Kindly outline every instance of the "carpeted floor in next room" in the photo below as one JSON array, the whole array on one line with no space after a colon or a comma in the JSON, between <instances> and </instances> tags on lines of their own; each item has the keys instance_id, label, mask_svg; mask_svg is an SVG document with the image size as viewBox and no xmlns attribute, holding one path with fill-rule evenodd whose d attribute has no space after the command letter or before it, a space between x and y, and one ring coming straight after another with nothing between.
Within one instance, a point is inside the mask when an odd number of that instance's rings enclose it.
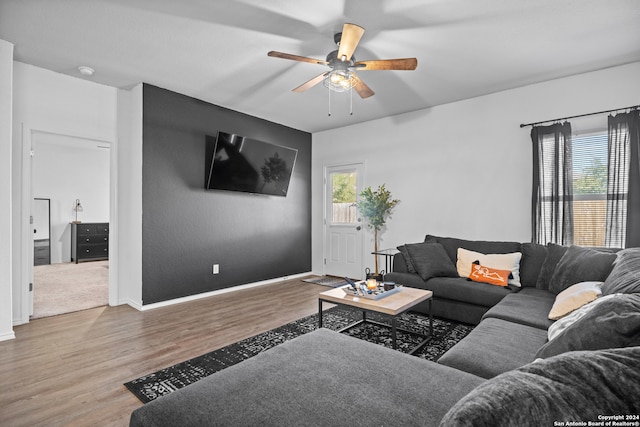
<instances>
[{"instance_id":1,"label":"carpeted floor in next room","mask_svg":"<svg viewBox=\"0 0 640 427\"><path fill-rule=\"evenodd\" d=\"M108 301L108 285L109 277L108 260L79 263L77 264L71 262L36 266L34 268L34 311L32 319L52 316L107 305Z\"/></svg>"}]
</instances>

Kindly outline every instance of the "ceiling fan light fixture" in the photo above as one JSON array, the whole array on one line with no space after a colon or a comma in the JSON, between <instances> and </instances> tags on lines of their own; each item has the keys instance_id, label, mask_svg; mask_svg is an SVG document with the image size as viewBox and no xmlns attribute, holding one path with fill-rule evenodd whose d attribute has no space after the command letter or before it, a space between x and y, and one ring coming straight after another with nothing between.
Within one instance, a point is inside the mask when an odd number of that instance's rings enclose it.
<instances>
[{"instance_id":1,"label":"ceiling fan light fixture","mask_svg":"<svg viewBox=\"0 0 640 427\"><path fill-rule=\"evenodd\" d=\"M331 90L335 92L345 92L349 90L357 84L357 81L352 73L348 70L333 70L327 74L323 81L324 86Z\"/></svg>"}]
</instances>

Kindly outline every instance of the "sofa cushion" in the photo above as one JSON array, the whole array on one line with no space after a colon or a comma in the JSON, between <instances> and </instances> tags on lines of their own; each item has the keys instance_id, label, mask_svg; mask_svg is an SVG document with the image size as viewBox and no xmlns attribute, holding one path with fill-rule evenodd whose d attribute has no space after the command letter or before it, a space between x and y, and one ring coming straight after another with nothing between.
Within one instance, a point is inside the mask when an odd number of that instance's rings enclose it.
<instances>
[{"instance_id":1,"label":"sofa cushion","mask_svg":"<svg viewBox=\"0 0 640 427\"><path fill-rule=\"evenodd\" d=\"M633 348L571 353L530 364L492 379L479 386L454 405L441 421L441 427L474 426L522 426L526 425L549 426L568 420L576 422L603 422L602 415L640 414L640 347Z\"/></svg>"},{"instance_id":2,"label":"sofa cushion","mask_svg":"<svg viewBox=\"0 0 640 427\"><path fill-rule=\"evenodd\" d=\"M553 293L557 294L570 286L580 282L591 281L604 281L612 270L613 262L616 258L616 254L577 246L570 246L559 261L556 267L549 283L549 290Z\"/></svg>"},{"instance_id":3,"label":"sofa cushion","mask_svg":"<svg viewBox=\"0 0 640 427\"><path fill-rule=\"evenodd\" d=\"M416 244L406 244L405 248L411 260L411 264L415 269L418 274L423 280L427 280L433 277L458 277L456 268L448 257L442 245L438 243L418 243Z\"/></svg>"},{"instance_id":4,"label":"sofa cushion","mask_svg":"<svg viewBox=\"0 0 640 427\"><path fill-rule=\"evenodd\" d=\"M611 272L604 282L602 289L604 295L619 293L640 293L640 248L628 248L617 253L613 268Z\"/></svg>"},{"instance_id":5,"label":"sofa cushion","mask_svg":"<svg viewBox=\"0 0 640 427\"><path fill-rule=\"evenodd\" d=\"M437 362L485 378L491 378L504 372L517 368L533 361L535 357L536 350L546 342L548 333L544 330L495 318L487 318L480 323L470 334L445 353Z\"/></svg>"},{"instance_id":6,"label":"sofa cushion","mask_svg":"<svg viewBox=\"0 0 640 427\"><path fill-rule=\"evenodd\" d=\"M459 301L487 307L491 307L496 304L507 295L515 291L507 287L501 287L483 283L473 282L467 279L463 278L434 277L427 281L424 288L433 291L435 297Z\"/></svg>"},{"instance_id":7,"label":"sofa cushion","mask_svg":"<svg viewBox=\"0 0 640 427\"><path fill-rule=\"evenodd\" d=\"M286 342L242 362L218 372L195 383L144 405L132 413L130 426L259 426L376 425L412 425L419 419L421 425L435 426L453 404L485 380L478 377L371 343L324 329L320 329Z\"/></svg>"},{"instance_id":8,"label":"sofa cushion","mask_svg":"<svg viewBox=\"0 0 640 427\"><path fill-rule=\"evenodd\" d=\"M615 294L613 295L603 296L585 305L556 321L548 328L548 340L550 341L559 335L565 330L576 322L599 304L603 303L609 299L617 297L622 294Z\"/></svg>"},{"instance_id":9,"label":"sofa cushion","mask_svg":"<svg viewBox=\"0 0 640 427\"><path fill-rule=\"evenodd\" d=\"M546 358L569 351L584 350L594 350L619 347L640 346L640 294L621 294L614 298L609 299L598 304L575 322L538 350L537 357Z\"/></svg>"},{"instance_id":10,"label":"sofa cushion","mask_svg":"<svg viewBox=\"0 0 640 427\"><path fill-rule=\"evenodd\" d=\"M543 290L529 287L530 288L524 288L519 292L507 295L496 305L487 311L482 319L491 318L495 318L517 323L545 330L553 323L548 317L549 312L555 300L555 295Z\"/></svg>"},{"instance_id":11,"label":"sofa cushion","mask_svg":"<svg viewBox=\"0 0 640 427\"><path fill-rule=\"evenodd\" d=\"M456 263L457 259L457 249L460 247L473 251L484 253L500 254L511 253L520 251L521 244L518 242L486 241L467 240L447 237L441 237L430 235L425 235L425 242L438 243L442 244L453 263Z\"/></svg>"},{"instance_id":12,"label":"sofa cushion","mask_svg":"<svg viewBox=\"0 0 640 427\"><path fill-rule=\"evenodd\" d=\"M602 293L601 288L602 282L589 281L591 282L581 282L568 287L557 295L548 316L550 320L557 320L580 308L586 304L598 298Z\"/></svg>"},{"instance_id":13,"label":"sofa cushion","mask_svg":"<svg viewBox=\"0 0 640 427\"><path fill-rule=\"evenodd\" d=\"M520 275L519 271L522 254L519 252L503 254L486 254L468 250L464 248L458 248L456 265L458 273L461 277L468 277L471 275L472 265L477 261L484 266L496 269L509 270L511 274L508 284L520 287Z\"/></svg>"},{"instance_id":14,"label":"sofa cushion","mask_svg":"<svg viewBox=\"0 0 640 427\"><path fill-rule=\"evenodd\" d=\"M412 262L406 247L406 245L402 245L397 247L397 248L401 255L402 260L404 261L404 265L405 269L403 271L410 273L417 273L417 272ZM397 253L394 257L394 271L398 269L396 266L396 259L399 257Z\"/></svg>"},{"instance_id":15,"label":"sofa cushion","mask_svg":"<svg viewBox=\"0 0 640 427\"><path fill-rule=\"evenodd\" d=\"M535 243L522 243L521 247L522 257L520 264L520 279L522 287L536 287L537 280L547 255L547 246Z\"/></svg>"},{"instance_id":16,"label":"sofa cushion","mask_svg":"<svg viewBox=\"0 0 640 427\"><path fill-rule=\"evenodd\" d=\"M550 243L547 246L547 254L540 270L538 278L536 282L536 288L544 290L549 290L549 283L555 271L556 266L568 248L568 247Z\"/></svg>"}]
</instances>

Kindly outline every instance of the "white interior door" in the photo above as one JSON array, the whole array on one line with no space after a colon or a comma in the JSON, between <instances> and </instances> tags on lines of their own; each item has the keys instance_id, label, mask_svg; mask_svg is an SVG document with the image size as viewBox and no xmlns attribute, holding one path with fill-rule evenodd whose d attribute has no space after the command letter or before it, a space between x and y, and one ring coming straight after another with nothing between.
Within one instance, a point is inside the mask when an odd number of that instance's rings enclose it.
<instances>
[{"instance_id":1,"label":"white interior door","mask_svg":"<svg viewBox=\"0 0 640 427\"><path fill-rule=\"evenodd\" d=\"M344 165L327 167L325 171L325 234L324 238L325 256L325 275L344 276L356 279L364 277L363 266L363 224L356 207L357 198L362 190L363 168L362 164Z\"/></svg>"}]
</instances>

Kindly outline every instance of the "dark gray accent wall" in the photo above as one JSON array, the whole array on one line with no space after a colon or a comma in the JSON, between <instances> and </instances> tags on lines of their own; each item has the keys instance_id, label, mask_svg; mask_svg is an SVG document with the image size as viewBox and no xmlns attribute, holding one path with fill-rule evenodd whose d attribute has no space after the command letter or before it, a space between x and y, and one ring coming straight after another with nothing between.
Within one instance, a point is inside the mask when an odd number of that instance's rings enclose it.
<instances>
[{"instance_id":1,"label":"dark gray accent wall","mask_svg":"<svg viewBox=\"0 0 640 427\"><path fill-rule=\"evenodd\" d=\"M144 305L244 284L311 271L311 134L224 108L180 94L146 84L143 89L142 278L142 297ZM206 135L216 135L218 130L298 149L298 154L287 197L281 197L204 189ZM220 274L212 275L212 264L220 264Z\"/></svg>"}]
</instances>

